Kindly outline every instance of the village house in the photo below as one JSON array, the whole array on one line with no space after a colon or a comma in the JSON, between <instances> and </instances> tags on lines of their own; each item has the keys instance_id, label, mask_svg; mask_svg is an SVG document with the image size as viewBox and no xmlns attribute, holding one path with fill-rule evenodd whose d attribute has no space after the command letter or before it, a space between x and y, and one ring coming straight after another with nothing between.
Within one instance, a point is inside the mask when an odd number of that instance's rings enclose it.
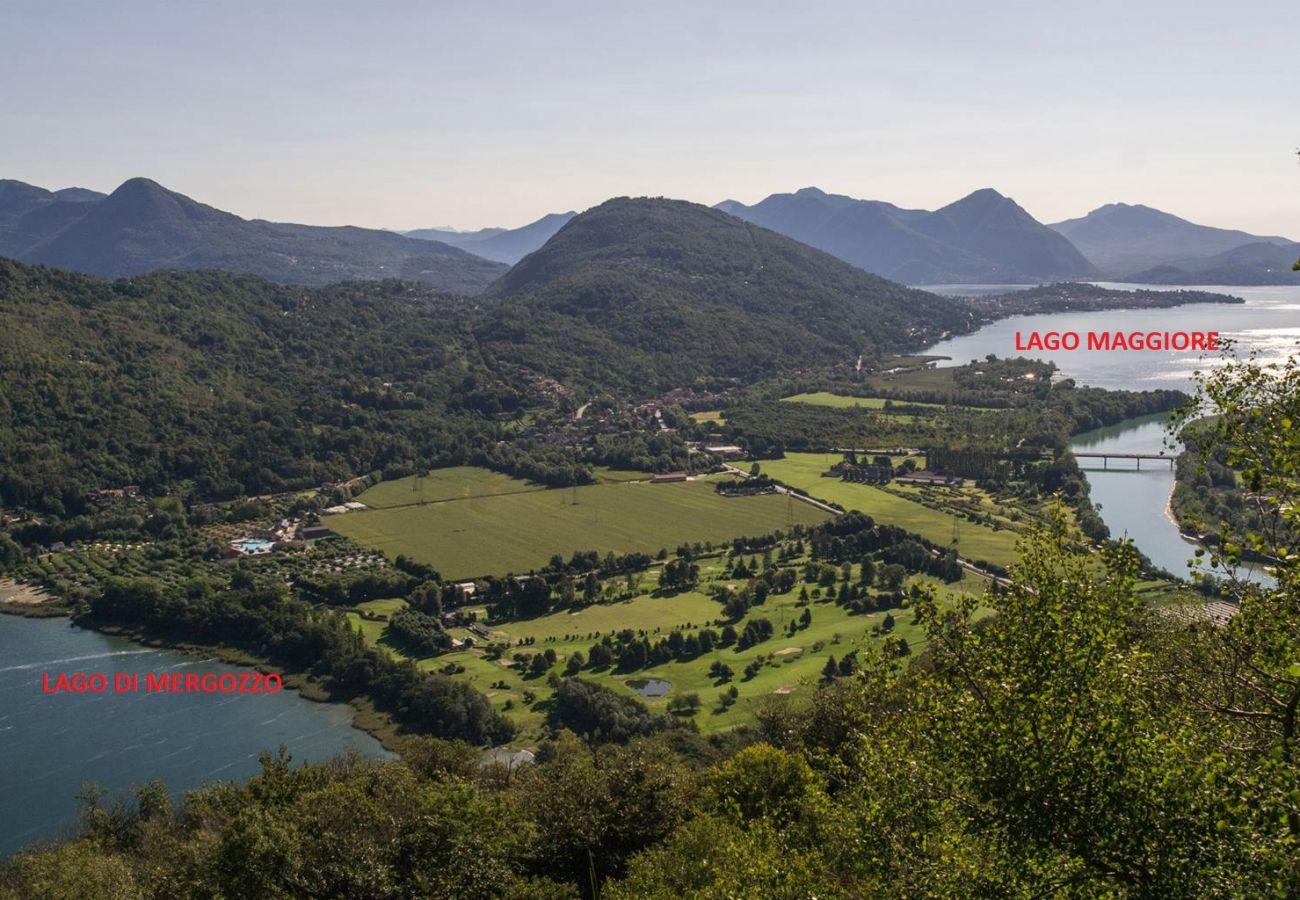
<instances>
[{"instance_id":1,"label":"village house","mask_svg":"<svg viewBox=\"0 0 1300 900\"><path fill-rule=\"evenodd\" d=\"M881 485L889 483L893 477L892 467L868 464L857 464L846 461L841 461L830 468L822 477L837 477L849 482Z\"/></svg>"}]
</instances>

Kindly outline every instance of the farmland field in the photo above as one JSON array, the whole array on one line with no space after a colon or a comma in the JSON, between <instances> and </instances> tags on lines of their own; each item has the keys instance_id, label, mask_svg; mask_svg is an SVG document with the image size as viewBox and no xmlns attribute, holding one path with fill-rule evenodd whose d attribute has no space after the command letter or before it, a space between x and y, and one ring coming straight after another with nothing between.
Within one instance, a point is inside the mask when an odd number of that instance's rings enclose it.
<instances>
[{"instance_id":1,"label":"farmland field","mask_svg":"<svg viewBox=\"0 0 1300 900\"><path fill-rule=\"evenodd\" d=\"M433 470L423 477L412 476L380 483L365 491L360 500L375 509L392 508L452 500L543 490L546 487L486 469L468 466L458 466Z\"/></svg>"},{"instance_id":2,"label":"farmland field","mask_svg":"<svg viewBox=\"0 0 1300 900\"><path fill-rule=\"evenodd\" d=\"M862 397L837 394L825 391L817 391L782 397L782 402L800 403L837 408L858 408L885 411L887 399L877 397ZM941 410L947 408L941 404L925 402L894 400L892 406L908 406ZM985 407L967 406L962 405L962 410L987 411Z\"/></svg>"},{"instance_id":3,"label":"farmland field","mask_svg":"<svg viewBox=\"0 0 1300 900\"><path fill-rule=\"evenodd\" d=\"M484 495L412 505L394 506L394 498L411 493L409 479L378 485L357 498L372 509L329 518L326 523L338 533L396 556L400 554L433 565L444 577L458 578L526 571L544 566L554 552L568 556L578 550L654 553L689 542L722 542L738 536L757 536L785 527L787 523L814 524L828 517L812 507L773 495L729 499L715 494L715 483L706 479L674 484L606 483L570 489L542 490L512 478L516 491L494 478L484 481L495 490ZM449 485L474 481L463 471ZM371 502L376 491L380 502Z\"/></svg>"},{"instance_id":4,"label":"farmland field","mask_svg":"<svg viewBox=\"0 0 1300 900\"><path fill-rule=\"evenodd\" d=\"M839 454L788 453L784 459L760 461L764 473L815 498L838 504L848 510L860 510L878 521L898 526L917 533L941 546L947 546L952 538L954 516L877 487L820 477L838 458ZM1014 561L1017 533L963 521L959 525L959 552L964 558L987 561L1004 566Z\"/></svg>"}]
</instances>

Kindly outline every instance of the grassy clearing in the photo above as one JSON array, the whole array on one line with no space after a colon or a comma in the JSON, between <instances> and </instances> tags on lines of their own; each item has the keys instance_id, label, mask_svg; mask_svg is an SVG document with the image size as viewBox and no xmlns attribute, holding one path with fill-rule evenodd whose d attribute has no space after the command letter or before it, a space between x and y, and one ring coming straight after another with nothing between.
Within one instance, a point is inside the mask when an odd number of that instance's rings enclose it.
<instances>
[{"instance_id":1,"label":"grassy clearing","mask_svg":"<svg viewBox=\"0 0 1300 900\"><path fill-rule=\"evenodd\" d=\"M736 624L738 630L751 618L766 618L778 628L775 637L741 652L730 646L686 662L671 662L630 673L584 669L581 676L635 697L627 682L648 677L670 681L671 691L663 698L641 700L660 712L674 695L698 693L704 705L695 718L702 732L709 733L748 723L762 705L775 702L804 703L810 698L829 655L837 659L890 637L905 637L915 654L925 647L925 637L908 609L895 609L857 616L823 598L814 598L808 607L813 618L810 626L791 635L784 634L785 625L801 616L798 587L786 594L772 596ZM722 626L722 606L701 592L691 591L664 598L643 594L629 601L591 606L575 614L562 610L534 619L493 625L493 640L510 642L517 652L532 654L554 649L559 661L552 671L560 670L575 651L587 656L600 637L628 628L645 631L653 637L666 635L675 627L691 626L686 631ZM464 668L454 676L469 681L521 727L521 745L537 739L545 716L536 707L552 693L545 676L531 677L510 662L510 653L501 660L486 659L482 646L418 661L423 669ZM985 580L968 574L960 582L947 586L918 575L908 583L933 586L943 598L984 592ZM718 683L707 674L715 659L731 667L735 674L730 682ZM366 622L353 614L368 642L378 642L383 623ZM736 704L723 710L718 703L719 694L734 683L740 693ZM389 615L403 600L366 603L360 608ZM754 660L764 660L764 665L752 679L743 678L743 669ZM895 623L888 635L873 635L872 628L883 624L888 614ZM718 571L717 561L703 560L706 580ZM533 695L536 702L528 704L525 691ZM455 631L457 637L466 637L469 632Z\"/></svg>"},{"instance_id":2,"label":"grassy clearing","mask_svg":"<svg viewBox=\"0 0 1300 900\"><path fill-rule=\"evenodd\" d=\"M710 410L691 413L690 416L695 422L717 422L721 424L725 424L725 418L720 410Z\"/></svg>"},{"instance_id":3,"label":"grassy clearing","mask_svg":"<svg viewBox=\"0 0 1300 900\"><path fill-rule=\"evenodd\" d=\"M884 410L887 399L875 397L860 397L836 394L824 391L797 394L782 398L782 402L801 403L838 408L859 408L875 410ZM905 405L935 409L945 409L942 405L933 403L909 402ZM903 405L903 401L893 401L893 405ZM968 409L973 407L962 407Z\"/></svg>"},{"instance_id":4,"label":"grassy clearing","mask_svg":"<svg viewBox=\"0 0 1300 900\"><path fill-rule=\"evenodd\" d=\"M617 469L604 466L593 466L592 473L599 482L623 482L647 480L653 477L653 473L636 470Z\"/></svg>"},{"instance_id":5,"label":"grassy clearing","mask_svg":"<svg viewBox=\"0 0 1300 900\"><path fill-rule=\"evenodd\" d=\"M789 453L785 459L760 461L763 472L818 499L838 504L849 510L860 510L878 521L895 525L919 534L941 546L947 546L952 540L954 515L950 513L930 508L901 494L868 485L845 482L835 478L822 478L822 474L841 457L837 454ZM962 520L959 524L959 552L963 557L974 560L980 559L1004 566L1016 560L1015 545L1019 535L1012 530L999 530Z\"/></svg>"},{"instance_id":6,"label":"grassy clearing","mask_svg":"<svg viewBox=\"0 0 1300 900\"><path fill-rule=\"evenodd\" d=\"M869 388L878 390L901 391L915 390L920 391L938 391L944 393L957 394L960 389L954 379L955 368L944 368L928 367L905 370L900 372L882 373L869 376L866 383Z\"/></svg>"},{"instance_id":7,"label":"grassy clearing","mask_svg":"<svg viewBox=\"0 0 1300 900\"><path fill-rule=\"evenodd\" d=\"M432 470L421 479L414 476L383 482L369 489L358 499L374 509L382 509L481 497L545 490L545 486L532 483L486 469L468 466Z\"/></svg>"},{"instance_id":8,"label":"grassy clearing","mask_svg":"<svg viewBox=\"0 0 1300 900\"><path fill-rule=\"evenodd\" d=\"M652 552L690 542L723 542L735 537L761 535L786 527L790 515L795 523L816 524L828 516L804 503L789 504L784 497L723 498L715 493L712 481L700 480L676 484L608 483L571 489L529 490L523 481L519 491L411 506L370 509L328 519L332 529L363 544L428 563L449 579L527 571L543 566L555 552L567 556L578 550L624 553L634 551ZM371 493L386 486L379 485L358 498L369 506Z\"/></svg>"}]
</instances>

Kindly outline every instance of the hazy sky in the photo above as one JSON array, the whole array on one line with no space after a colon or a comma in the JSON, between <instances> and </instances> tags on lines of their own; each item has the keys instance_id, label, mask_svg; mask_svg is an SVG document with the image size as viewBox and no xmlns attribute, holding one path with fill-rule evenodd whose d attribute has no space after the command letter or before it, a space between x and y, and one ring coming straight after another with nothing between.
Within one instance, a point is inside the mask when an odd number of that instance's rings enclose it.
<instances>
[{"instance_id":1,"label":"hazy sky","mask_svg":"<svg viewBox=\"0 0 1300 900\"><path fill-rule=\"evenodd\" d=\"M4 2L0 17L0 175L51 187L79 185L108 191L130 176L145 175L194 198L251 218L388 227L518 225L551 211L586 208L614 195L664 195L712 203L728 197L748 201L806 186L929 209L987 185L1009 194L1044 222L1076 216L1109 201L1147 203L1204 223L1300 237L1300 115L1300 42L1293 3L1087 2L950 2L604 3L159 2Z\"/></svg>"}]
</instances>

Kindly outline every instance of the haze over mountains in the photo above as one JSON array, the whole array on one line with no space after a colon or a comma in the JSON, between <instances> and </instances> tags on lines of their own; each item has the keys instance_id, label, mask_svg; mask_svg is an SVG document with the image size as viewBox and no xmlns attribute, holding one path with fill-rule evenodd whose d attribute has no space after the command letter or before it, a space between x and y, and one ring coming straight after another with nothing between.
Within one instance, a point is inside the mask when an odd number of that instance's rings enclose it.
<instances>
[{"instance_id":1,"label":"haze over mountains","mask_svg":"<svg viewBox=\"0 0 1300 900\"><path fill-rule=\"evenodd\" d=\"M0 182L0 255L104 277L130 276L161 269L216 269L257 275L279 283L318 285L344 281L401 278L460 293L475 294L502 273L506 266L436 241L424 241L381 230L352 227L323 227L250 220L199 203L143 177L128 180L108 196L77 188L53 192L14 181Z\"/></svg>"},{"instance_id":2,"label":"haze over mountains","mask_svg":"<svg viewBox=\"0 0 1300 900\"><path fill-rule=\"evenodd\" d=\"M1209 283L1240 284L1263 283L1290 272L1291 261L1300 256L1300 247L1284 237L1252 235L1246 232L1203 226L1147 206L1114 203L1099 207L1083 217L1055 223L1049 227L1070 239L1097 267L1127 280L1160 282L1177 278L1210 279Z\"/></svg>"},{"instance_id":3,"label":"haze over mountains","mask_svg":"<svg viewBox=\"0 0 1300 900\"><path fill-rule=\"evenodd\" d=\"M750 207L735 201L723 201L717 208L823 250L868 271L908 284L968 283L1020 283L1097 277L1098 270L1066 239L1037 221L1012 200L990 189L982 189L936 211L905 209L883 201L856 199L808 187L791 194L775 194Z\"/></svg>"},{"instance_id":4,"label":"haze over mountains","mask_svg":"<svg viewBox=\"0 0 1300 900\"><path fill-rule=\"evenodd\" d=\"M403 232L407 236L420 239L437 241L466 250L484 258L512 265L543 245L562 227L577 214L573 210L563 213L549 214L533 222L515 229L493 228L462 232L449 229L426 228Z\"/></svg>"},{"instance_id":5,"label":"haze over mountains","mask_svg":"<svg viewBox=\"0 0 1300 900\"><path fill-rule=\"evenodd\" d=\"M855 199L809 187L790 194L774 194L751 206L730 200L717 204L717 208L824 250L869 271L907 284L974 283L1031 283L1075 279L1098 279L1147 283L1228 285L1300 283L1290 266L1300 255L1300 245L1287 239L1199 225L1144 205L1108 204L1080 218L1044 226L1011 199L985 188L936 211L906 209L884 201Z\"/></svg>"},{"instance_id":6,"label":"haze over mountains","mask_svg":"<svg viewBox=\"0 0 1300 900\"><path fill-rule=\"evenodd\" d=\"M1112 203L1081 217L1045 226L1011 199L986 187L937 210L907 209L885 201L856 199L810 187L791 193L773 194L753 206L726 199L714 209L824 251L858 268L904 284L1032 284L1069 280L1107 280L1149 283L1224 285L1300 283L1290 264L1300 256L1300 245L1285 238L1203 226L1147 206ZM353 280L404 279L467 295L479 293L560 234L576 213L552 213L519 228L491 228L462 232L447 228L418 229L404 233L353 227L324 227L249 220L197 202L145 178L134 178L107 195L80 187L53 191L12 180L0 180L0 256L107 277L131 276L160 269L214 269L253 274L281 283L319 285Z\"/></svg>"}]
</instances>

